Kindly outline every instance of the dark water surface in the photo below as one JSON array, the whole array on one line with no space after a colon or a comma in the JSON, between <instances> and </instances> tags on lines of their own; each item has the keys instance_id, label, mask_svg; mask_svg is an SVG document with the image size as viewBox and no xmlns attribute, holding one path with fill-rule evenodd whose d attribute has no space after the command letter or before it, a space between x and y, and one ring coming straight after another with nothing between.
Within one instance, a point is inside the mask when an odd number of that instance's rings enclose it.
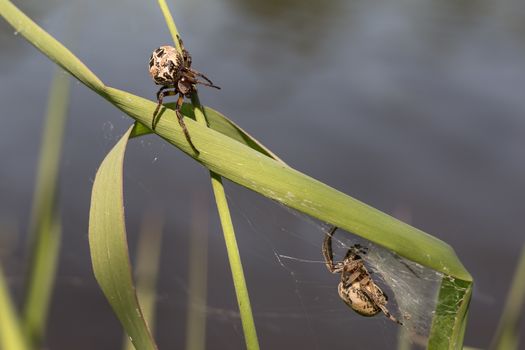
<instances>
[{"instance_id":1,"label":"dark water surface","mask_svg":"<svg viewBox=\"0 0 525 350\"><path fill-rule=\"evenodd\" d=\"M451 244L476 281L465 345L487 347L493 334L525 234L525 2L516 0L435 1L298 1L184 0L171 7L195 66L222 87L221 91L201 89L202 102L223 112L297 169L390 214L394 215ZM396 326L383 317L364 319L344 307L336 295L337 276L329 275L321 262L321 232L318 225L231 183L227 186L262 347L266 349L382 349L394 347ZM126 216L131 245L133 249L142 215L150 206L162 207L167 214L158 297L158 338L161 349L183 347L187 305L193 305L188 290L188 238L192 225L192 203L204 193L210 211L198 214L210 221L207 349L243 349L242 333L222 236L206 171L176 149L153 136L131 142L126 161ZM60 183L64 241L47 342L49 349L118 349L121 341L121 329L92 277L87 241L87 222L92 181L101 160L132 121L76 81L72 86L70 117L67 128ZM2 117L0 132L0 219L1 256L16 295L21 296L24 264L21 253L30 209L48 88L55 66L0 20L0 101ZM15 1L28 15L65 44L107 84L152 99L156 90L146 70L147 60L153 49L171 41L156 1L47 1ZM277 259L281 254L314 263Z\"/></svg>"}]
</instances>

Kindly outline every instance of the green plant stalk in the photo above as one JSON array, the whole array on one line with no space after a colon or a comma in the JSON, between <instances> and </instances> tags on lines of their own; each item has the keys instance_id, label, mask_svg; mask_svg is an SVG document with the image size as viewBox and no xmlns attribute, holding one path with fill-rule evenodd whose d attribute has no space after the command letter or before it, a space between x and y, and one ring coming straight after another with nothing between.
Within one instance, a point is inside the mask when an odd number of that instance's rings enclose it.
<instances>
[{"instance_id":1,"label":"green plant stalk","mask_svg":"<svg viewBox=\"0 0 525 350\"><path fill-rule=\"evenodd\" d=\"M235 288L246 345L248 350L259 350L259 345L256 330L247 287L245 280L240 256L228 206L221 177L217 174L211 171L212 185L215 196L227 249L228 256Z\"/></svg>"},{"instance_id":2,"label":"green plant stalk","mask_svg":"<svg viewBox=\"0 0 525 350\"><path fill-rule=\"evenodd\" d=\"M31 349L28 345L24 336L21 324L19 319L5 279L5 276L0 265L0 345L0 349L8 350L27 350Z\"/></svg>"},{"instance_id":3,"label":"green plant stalk","mask_svg":"<svg viewBox=\"0 0 525 350\"><path fill-rule=\"evenodd\" d=\"M231 271L239 309L246 345L248 350L259 350L259 344L252 310L248 291L239 250L227 201L221 176L210 169L211 181L223 232ZM195 107L194 111L197 122L206 125L206 118L199 100L197 93L194 93L192 97L192 103Z\"/></svg>"},{"instance_id":4,"label":"green plant stalk","mask_svg":"<svg viewBox=\"0 0 525 350\"><path fill-rule=\"evenodd\" d=\"M150 209L144 216L137 246L137 252L135 266L136 286L137 295L144 318L149 328L150 332L154 333L155 327L155 306L156 286L159 270L161 247L164 217L159 210ZM125 336L124 345L124 349L131 350L135 349L128 336Z\"/></svg>"},{"instance_id":5,"label":"green plant stalk","mask_svg":"<svg viewBox=\"0 0 525 350\"><path fill-rule=\"evenodd\" d=\"M525 301L525 244L522 249L512 282L509 289L503 311L499 322L498 327L490 348L494 350L511 350L518 349L520 340L519 325L520 321L523 320L523 309Z\"/></svg>"},{"instance_id":6,"label":"green plant stalk","mask_svg":"<svg viewBox=\"0 0 525 350\"><path fill-rule=\"evenodd\" d=\"M158 0L158 3L162 13L164 17L169 30L176 48L179 53L182 54L182 49L179 44L179 40L178 39L179 33L174 20L172 16L168 6L165 0Z\"/></svg>"},{"instance_id":7,"label":"green plant stalk","mask_svg":"<svg viewBox=\"0 0 525 350\"><path fill-rule=\"evenodd\" d=\"M211 181L223 232L238 304L247 349L252 350L259 350L259 345L249 295L236 238L223 184L220 175L210 170ZM161 9L173 39L180 54L182 54L182 50L179 44L179 33L165 0L158 0ZM202 106L199 100L198 93L194 92L191 98L194 109L195 120L202 125L207 127L207 120Z\"/></svg>"},{"instance_id":8,"label":"green plant stalk","mask_svg":"<svg viewBox=\"0 0 525 350\"><path fill-rule=\"evenodd\" d=\"M49 97L37 174L30 228L30 253L31 261L25 301L23 311L23 325L26 336L35 348L39 347L45 333L46 323L56 272L59 254L61 235L61 227L57 199L60 158L66 121L70 87L70 77L57 68L53 78Z\"/></svg>"}]
</instances>

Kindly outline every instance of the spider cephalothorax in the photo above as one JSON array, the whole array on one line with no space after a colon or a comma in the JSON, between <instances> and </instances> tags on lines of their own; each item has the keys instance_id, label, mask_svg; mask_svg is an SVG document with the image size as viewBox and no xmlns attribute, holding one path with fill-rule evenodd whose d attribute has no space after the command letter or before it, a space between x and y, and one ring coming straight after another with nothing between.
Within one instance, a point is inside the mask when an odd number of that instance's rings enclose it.
<instances>
[{"instance_id":1,"label":"spider cephalothorax","mask_svg":"<svg viewBox=\"0 0 525 350\"><path fill-rule=\"evenodd\" d=\"M352 246L347 252L343 262L333 263L332 238L338 227L332 227L325 237L322 250L328 270L333 273L341 273L341 280L338 286L339 295L344 302L355 311L364 316L373 316L382 311L389 319L399 324L402 324L389 311L386 306L388 298L386 294L380 289L372 279L360 255L366 254L366 248L357 244Z\"/></svg>"},{"instance_id":2,"label":"spider cephalothorax","mask_svg":"<svg viewBox=\"0 0 525 350\"><path fill-rule=\"evenodd\" d=\"M156 118L164 97L167 96L178 95L175 111L177 115L179 123L182 128L187 140L193 149L198 153L192 141L183 119L180 109L184 100L184 97L188 97L196 91L196 85L199 84L219 89L219 87L214 85L205 75L191 68L191 56L184 47L181 39L177 37L182 51L182 55L177 49L171 46L162 46L155 50L152 54L149 61L149 71L156 85L162 85L157 94L157 99L158 103L153 115L152 124L152 129L155 129L156 123ZM203 78L205 81L199 80L199 77Z\"/></svg>"}]
</instances>

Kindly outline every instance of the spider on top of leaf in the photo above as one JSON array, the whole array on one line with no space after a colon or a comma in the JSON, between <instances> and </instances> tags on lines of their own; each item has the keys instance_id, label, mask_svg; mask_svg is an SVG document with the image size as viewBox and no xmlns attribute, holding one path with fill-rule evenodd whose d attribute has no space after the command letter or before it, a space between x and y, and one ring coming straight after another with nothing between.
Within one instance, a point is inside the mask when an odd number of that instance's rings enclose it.
<instances>
[{"instance_id":1,"label":"spider on top of leaf","mask_svg":"<svg viewBox=\"0 0 525 350\"><path fill-rule=\"evenodd\" d=\"M162 85L156 94L158 104L153 114L152 125L152 130L156 129L157 115L162 104L164 97L169 96L178 95L175 110L180 125L189 144L197 154L199 153L192 141L183 119L183 114L179 111L182 105L185 97L190 97L196 90L196 85L199 84L219 89L221 88L215 85L203 74L191 67L192 59L188 51L184 47L182 41L178 35L177 38L183 54L179 53L176 48L169 46L162 46L153 51L149 61L149 72L156 85ZM203 78L205 81L200 80L199 77Z\"/></svg>"}]
</instances>

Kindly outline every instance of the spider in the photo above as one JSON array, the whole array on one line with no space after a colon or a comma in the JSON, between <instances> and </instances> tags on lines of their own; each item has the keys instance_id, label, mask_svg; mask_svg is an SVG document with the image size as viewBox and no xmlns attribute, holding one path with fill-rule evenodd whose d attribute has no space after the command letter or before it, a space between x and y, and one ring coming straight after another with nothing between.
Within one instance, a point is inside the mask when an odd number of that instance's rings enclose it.
<instances>
[{"instance_id":1,"label":"spider","mask_svg":"<svg viewBox=\"0 0 525 350\"><path fill-rule=\"evenodd\" d=\"M348 250L343 261L333 264L332 238L338 227L332 227L324 239L322 250L328 270L333 273L341 273L341 280L338 286L338 291L339 295L344 302L355 311L361 315L369 317L373 316L382 311L388 318L398 324L403 325L389 311L386 306L388 298L386 294L380 289L372 279L368 271L360 254L366 254L366 248L356 244L351 247Z\"/></svg>"},{"instance_id":2,"label":"spider","mask_svg":"<svg viewBox=\"0 0 525 350\"><path fill-rule=\"evenodd\" d=\"M149 61L149 71L156 85L162 85L156 94L158 103L153 115L152 124L152 130L154 130L157 122L157 115L162 104L164 97L169 96L178 95L175 110L178 120L188 142L195 152L199 153L192 141L183 119L183 114L179 111L182 105L185 97L191 96L196 90L196 85L200 84L218 89L221 87L216 86L203 74L191 68L192 59L189 53L184 47L181 38L177 36L178 41L182 51L182 55L173 46L162 46L153 51ZM202 77L205 81L199 80L198 77Z\"/></svg>"}]
</instances>

